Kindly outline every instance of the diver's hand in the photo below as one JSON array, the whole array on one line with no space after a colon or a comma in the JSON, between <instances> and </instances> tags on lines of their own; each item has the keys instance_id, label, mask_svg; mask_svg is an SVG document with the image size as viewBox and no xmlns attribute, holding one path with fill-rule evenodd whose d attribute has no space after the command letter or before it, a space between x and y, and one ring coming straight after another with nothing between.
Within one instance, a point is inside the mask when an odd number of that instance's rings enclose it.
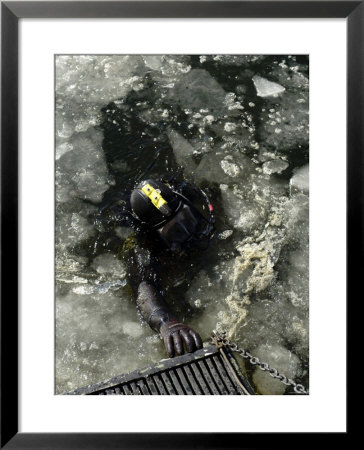
<instances>
[{"instance_id":1,"label":"diver's hand","mask_svg":"<svg viewBox=\"0 0 364 450\"><path fill-rule=\"evenodd\" d=\"M203 345L202 340L198 333L188 326L182 323L175 321L171 321L161 325L160 332L163 338L165 347L168 355L171 358L177 355L182 355L184 352L184 347L188 353L193 352L198 349L201 349Z\"/></svg>"}]
</instances>

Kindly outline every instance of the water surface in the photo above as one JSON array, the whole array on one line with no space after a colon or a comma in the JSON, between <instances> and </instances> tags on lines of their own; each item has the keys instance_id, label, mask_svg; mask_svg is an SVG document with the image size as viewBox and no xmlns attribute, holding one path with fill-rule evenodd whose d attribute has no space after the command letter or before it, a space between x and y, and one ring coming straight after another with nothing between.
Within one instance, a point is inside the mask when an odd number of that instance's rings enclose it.
<instances>
[{"instance_id":1,"label":"water surface","mask_svg":"<svg viewBox=\"0 0 364 450\"><path fill-rule=\"evenodd\" d=\"M82 56L58 56L56 62L56 393L61 393L154 363L166 357L162 341L138 316L125 276L127 271L120 255L123 243L133 232L131 228L104 223L94 218L102 211L112 211L115 204L122 206L126 194L143 177L174 177L195 183L207 191L215 207L217 232L208 250L201 254L199 263L190 271L183 262L167 277L172 288L169 301L188 324L199 331L206 343L213 329L225 330L231 339L288 376L308 384L308 156L308 59L304 56L180 55L148 56L136 55L86 55ZM262 394L284 394L286 387L258 369L252 370L248 367L252 382Z\"/></svg>"}]
</instances>

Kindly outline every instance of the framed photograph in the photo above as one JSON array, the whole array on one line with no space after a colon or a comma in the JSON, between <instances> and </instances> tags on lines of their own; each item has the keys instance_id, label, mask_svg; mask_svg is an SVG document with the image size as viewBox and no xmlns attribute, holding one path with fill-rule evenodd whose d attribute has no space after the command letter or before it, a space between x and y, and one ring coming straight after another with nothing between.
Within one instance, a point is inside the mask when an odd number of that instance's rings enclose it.
<instances>
[{"instance_id":1,"label":"framed photograph","mask_svg":"<svg viewBox=\"0 0 364 450\"><path fill-rule=\"evenodd\" d=\"M363 2L166 1L106 2L2 2L1 179L2 192L1 403L1 445L5 448L139 448L149 445L179 448L237 448L243 438L248 446L283 433L346 432L346 301L360 276L360 265L354 264L362 234L362 97ZM224 333L240 352L237 385L222 360L212 359L210 332ZM339 377L332 377L333 361L340 354L343 368ZM178 363L179 370L158 379L157 368L173 371ZM202 359L194 373L192 355ZM241 398L238 393L258 394ZM279 418L291 411L284 423Z\"/></svg>"}]
</instances>

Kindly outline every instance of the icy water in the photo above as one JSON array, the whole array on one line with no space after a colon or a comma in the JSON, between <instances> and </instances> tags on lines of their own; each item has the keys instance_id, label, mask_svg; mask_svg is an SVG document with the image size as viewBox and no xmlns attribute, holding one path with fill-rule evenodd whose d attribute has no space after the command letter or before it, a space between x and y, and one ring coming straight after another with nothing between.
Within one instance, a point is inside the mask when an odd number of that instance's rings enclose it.
<instances>
[{"instance_id":1,"label":"icy water","mask_svg":"<svg viewBox=\"0 0 364 450\"><path fill-rule=\"evenodd\" d=\"M206 343L213 329L226 331L230 339L290 377L308 386L309 185L308 181L309 139L309 104L308 58L304 56L236 56L230 55L88 56L60 56L56 58L56 369L55 391L59 394L152 364L166 357L162 341L139 317L125 278L126 270L120 254L123 243L133 232L130 228L106 224L95 219L97 211L110 211L142 177L174 176L192 182L205 189L214 204L217 219L215 236L208 249L202 254L193 274L183 264L169 277L175 291L171 302L181 318L198 331ZM281 383L258 369L247 367L252 384L261 394L282 394L291 392Z\"/></svg>"}]
</instances>

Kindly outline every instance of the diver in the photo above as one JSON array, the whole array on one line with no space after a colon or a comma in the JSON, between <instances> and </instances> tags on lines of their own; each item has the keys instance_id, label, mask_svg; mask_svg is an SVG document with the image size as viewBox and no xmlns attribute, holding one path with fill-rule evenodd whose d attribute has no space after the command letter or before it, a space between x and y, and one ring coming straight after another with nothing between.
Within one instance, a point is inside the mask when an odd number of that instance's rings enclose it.
<instances>
[{"instance_id":1,"label":"diver","mask_svg":"<svg viewBox=\"0 0 364 450\"><path fill-rule=\"evenodd\" d=\"M193 276L199 269L198 265L202 250L207 248L214 233L214 209L204 191L184 181L180 182L146 179L138 184L130 195L126 195L117 208L112 211L113 216L118 218L118 222L131 226L135 231L134 235L126 239L123 245L122 255L127 267L127 276L134 295L139 312L148 325L162 336L167 354L171 357L202 348L202 340L199 334L187 325L179 321L176 314L164 299L170 295L170 287L178 284L178 265L191 271Z\"/></svg>"}]
</instances>

